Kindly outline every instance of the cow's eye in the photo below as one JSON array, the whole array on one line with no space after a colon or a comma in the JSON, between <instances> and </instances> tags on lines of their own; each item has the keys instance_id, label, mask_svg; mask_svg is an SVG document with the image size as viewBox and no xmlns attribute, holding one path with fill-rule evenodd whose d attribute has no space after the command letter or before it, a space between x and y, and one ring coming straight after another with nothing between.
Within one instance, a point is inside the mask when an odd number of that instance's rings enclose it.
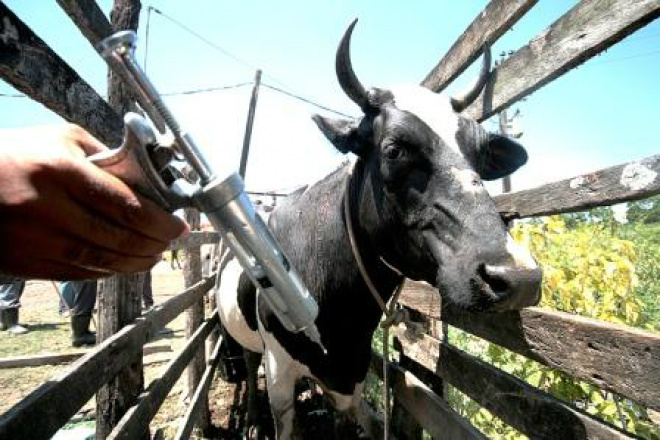
<instances>
[{"instance_id":1,"label":"cow's eye","mask_svg":"<svg viewBox=\"0 0 660 440\"><path fill-rule=\"evenodd\" d=\"M397 160L401 159L405 156L406 152L405 148L403 146L396 144L389 144L384 148L383 153L385 157L389 160Z\"/></svg>"}]
</instances>

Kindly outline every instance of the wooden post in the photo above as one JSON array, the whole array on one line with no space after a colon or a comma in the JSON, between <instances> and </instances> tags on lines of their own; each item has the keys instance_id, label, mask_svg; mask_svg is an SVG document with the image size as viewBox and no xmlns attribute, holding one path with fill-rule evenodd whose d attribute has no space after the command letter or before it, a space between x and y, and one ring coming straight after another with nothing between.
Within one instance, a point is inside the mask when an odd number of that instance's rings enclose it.
<instances>
[{"instance_id":1,"label":"wooden post","mask_svg":"<svg viewBox=\"0 0 660 440\"><path fill-rule=\"evenodd\" d=\"M212 331L207 342L207 358L211 357L212 352L216 346L220 336L220 326L216 326ZM214 262L217 261L217 266L219 269L222 246L222 240L217 244L213 245L211 254L210 273L212 273L215 266ZM217 276L215 286L210 290L209 301L210 310L216 310L218 306L216 299L216 293L219 286L217 283L219 275Z\"/></svg>"},{"instance_id":2,"label":"wooden post","mask_svg":"<svg viewBox=\"0 0 660 440\"><path fill-rule=\"evenodd\" d=\"M245 179L247 162L253 125L261 78L262 71L257 69L255 76L255 81L250 102L243 147L239 169L239 173L243 179Z\"/></svg>"},{"instance_id":3,"label":"wooden post","mask_svg":"<svg viewBox=\"0 0 660 440\"><path fill-rule=\"evenodd\" d=\"M99 326L97 337L100 342L110 337L141 314L141 304L144 276L139 274L132 275L117 275L100 282L98 294ZM105 439L120 420L129 407L135 404L144 387L143 360L141 352L112 380L99 390L96 396L96 439ZM139 0L115 0L110 16L113 30L128 29L137 29L141 5ZM109 102L116 112L123 115L133 104L129 94L114 75L110 73L108 79ZM143 438L150 438L147 430L143 434Z\"/></svg>"},{"instance_id":4,"label":"wooden post","mask_svg":"<svg viewBox=\"0 0 660 440\"><path fill-rule=\"evenodd\" d=\"M202 277L201 256L201 247L195 247L188 250L184 261L184 272L185 286L189 287L200 281ZM206 368L206 357L203 345L197 352L191 361L187 369L188 393L189 399L194 395ZM204 319L204 299L201 298L186 311L186 321L185 334L186 338L191 338ZM205 396L200 404L198 417L195 425L203 432L208 432L210 425L210 413L208 405L208 398ZM185 209L185 217L190 226L192 231L200 229L200 213L194 209Z\"/></svg>"},{"instance_id":5,"label":"wooden post","mask_svg":"<svg viewBox=\"0 0 660 440\"><path fill-rule=\"evenodd\" d=\"M122 137L122 120L104 100L63 60L1 1L0 3L0 78L68 121L82 126L104 143L111 145L120 145Z\"/></svg>"},{"instance_id":6,"label":"wooden post","mask_svg":"<svg viewBox=\"0 0 660 440\"><path fill-rule=\"evenodd\" d=\"M100 282L98 295L99 325L97 336L99 342L109 338L126 325L134 321L140 314L141 309L142 275L120 275L111 277ZM97 410L96 439L105 439L116 425L128 408L134 404L143 388L144 382L142 364L143 360L141 353L132 360L128 366L118 373L116 377L98 390L96 397ZM149 433L144 432L146 439Z\"/></svg>"},{"instance_id":7,"label":"wooden post","mask_svg":"<svg viewBox=\"0 0 660 440\"><path fill-rule=\"evenodd\" d=\"M394 395L391 419L391 430L392 434L396 439L403 440L419 440L423 439L423 432L422 428L410 413L403 405L395 393L392 394ZM406 368L406 362L410 362L409 358L402 354L399 364L404 368Z\"/></svg>"},{"instance_id":8,"label":"wooden post","mask_svg":"<svg viewBox=\"0 0 660 440\"><path fill-rule=\"evenodd\" d=\"M507 137L508 135L508 119L507 110L505 109L499 113L499 126L501 135ZM511 192L511 177L512 176L508 175L502 178L502 189L503 193Z\"/></svg>"}]
</instances>

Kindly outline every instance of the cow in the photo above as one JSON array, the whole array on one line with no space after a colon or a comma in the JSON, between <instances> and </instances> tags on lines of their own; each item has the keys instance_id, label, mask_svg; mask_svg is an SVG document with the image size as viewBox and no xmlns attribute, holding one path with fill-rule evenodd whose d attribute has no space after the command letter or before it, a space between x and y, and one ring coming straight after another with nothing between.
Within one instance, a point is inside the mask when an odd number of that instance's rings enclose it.
<instances>
[{"instance_id":1,"label":"cow","mask_svg":"<svg viewBox=\"0 0 660 440\"><path fill-rule=\"evenodd\" d=\"M226 265L217 295L221 320L228 333L245 348L248 367L248 425L255 422L256 368L264 355L267 390L278 439L289 439L294 433L294 384L302 378L312 378L337 409L365 426L358 404L370 361L372 336L382 317L382 311L372 295L356 262L358 252L365 270L385 303L404 277L428 282L436 287L446 302L470 310L510 310L535 305L539 300L542 271L529 253L514 242L481 181L505 177L525 163L528 157L522 146L507 137L488 133L477 123L459 113L480 94L490 70L490 52L484 49L484 65L477 85L461 97L449 97L418 86L388 89L364 88L353 71L350 58L350 40L356 21L347 28L336 53L336 74L343 90L363 111L360 119L331 119L314 114L313 119L330 142L341 152L355 154L354 165L343 166L313 185L291 195L272 212L268 225L320 308L316 321L323 347L311 341L305 334L286 331L235 261ZM350 246L349 225L354 233L355 246Z\"/></svg>"}]
</instances>

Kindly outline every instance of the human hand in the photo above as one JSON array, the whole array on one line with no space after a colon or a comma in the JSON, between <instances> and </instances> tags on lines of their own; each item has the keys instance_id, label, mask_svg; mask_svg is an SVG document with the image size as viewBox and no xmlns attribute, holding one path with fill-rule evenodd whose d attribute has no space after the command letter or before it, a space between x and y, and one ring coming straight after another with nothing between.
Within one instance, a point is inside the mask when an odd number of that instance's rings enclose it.
<instances>
[{"instance_id":1,"label":"human hand","mask_svg":"<svg viewBox=\"0 0 660 440\"><path fill-rule=\"evenodd\" d=\"M139 195L120 180L90 163L85 157L106 149L104 145L80 127L71 125L63 133L61 129L7 130L0 135L0 272L25 278L36 278L70 280L105 277L117 273L141 272L149 269L161 259L161 254L173 239L189 231L188 225L177 217L168 213L153 202Z\"/></svg>"}]
</instances>

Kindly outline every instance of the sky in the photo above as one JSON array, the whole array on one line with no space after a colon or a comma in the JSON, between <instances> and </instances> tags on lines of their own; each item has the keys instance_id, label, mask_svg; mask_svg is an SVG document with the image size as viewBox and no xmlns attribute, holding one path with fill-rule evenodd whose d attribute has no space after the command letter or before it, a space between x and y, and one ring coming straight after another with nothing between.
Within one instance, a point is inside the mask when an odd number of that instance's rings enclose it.
<instances>
[{"instance_id":1,"label":"sky","mask_svg":"<svg viewBox=\"0 0 660 440\"><path fill-rule=\"evenodd\" d=\"M371 0L302 1L144 0L139 26L138 59L143 62L152 81L162 94L236 85L252 82L256 68L263 69L262 83L285 90L342 113L359 116L358 108L342 93L335 76L334 60L337 44L351 19L360 18L352 39L352 64L363 85L387 88L389 84L420 83L488 2L484 0L418 0L414 2ZM524 189L656 154L660 145L660 117L657 108L660 101L660 20L656 20L620 43L511 107L509 114L519 110L520 141L530 154L528 164L512 176L513 190ZM335 115L264 86L260 89L245 186L251 191L287 191L322 178L346 160L322 135L310 118L311 114ZM205 152L220 175L238 169L251 88L249 84L213 92L165 96L166 104ZM101 94L105 93L106 65L54 1L32 0L3 0L25 22ZM524 46L578 2L566 0L542 0L493 46L493 56ZM61 124L63 120L42 106L25 98L5 96L18 93L9 85L0 80L0 139L3 129ZM476 65L450 85L449 92L462 89L476 72ZM492 194L500 193L499 181L487 185ZM100 0L101 9L109 13L112 1ZM493 120L483 123L489 131L498 130ZM149 5L164 13L148 12Z\"/></svg>"}]
</instances>

